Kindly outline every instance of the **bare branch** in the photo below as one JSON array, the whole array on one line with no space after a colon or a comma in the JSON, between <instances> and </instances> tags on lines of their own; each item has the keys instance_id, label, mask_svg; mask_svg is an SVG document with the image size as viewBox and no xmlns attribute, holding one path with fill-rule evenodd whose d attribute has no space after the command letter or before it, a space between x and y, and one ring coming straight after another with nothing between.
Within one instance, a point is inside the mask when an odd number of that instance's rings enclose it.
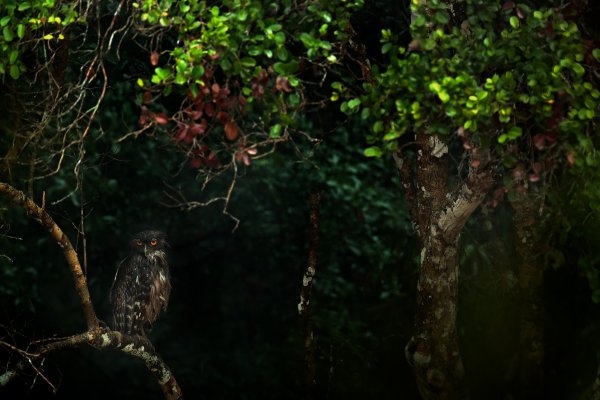
<instances>
[{"instance_id":1,"label":"bare branch","mask_svg":"<svg viewBox=\"0 0 600 400\"><path fill-rule=\"evenodd\" d=\"M41 346L34 351L26 352L27 359L43 357L51 353L68 348L78 347L84 343L98 349L114 348L141 360L156 378L162 390L166 400L177 400L182 398L182 392L173 374L168 366L156 352L148 339L144 337L125 335L118 332L105 329L98 329L50 342ZM0 387L5 385L17 376L19 372L25 368L27 363L23 360L0 376ZM31 362L30 365L44 378L45 378ZM24 351L16 349L20 354Z\"/></svg>"},{"instance_id":2,"label":"bare branch","mask_svg":"<svg viewBox=\"0 0 600 400\"><path fill-rule=\"evenodd\" d=\"M0 183L0 194L8 197L11 201L24 209L28 216L32 217L46 229L62 249L66 260L73 276L76 290L79 296L88 330L94 330L99 328L99 323L92 304L85 276L83 272L76 253L68 237L54 221L50 215L31 200L24 193L5 183Z\"/></svg>"}]
</instances>

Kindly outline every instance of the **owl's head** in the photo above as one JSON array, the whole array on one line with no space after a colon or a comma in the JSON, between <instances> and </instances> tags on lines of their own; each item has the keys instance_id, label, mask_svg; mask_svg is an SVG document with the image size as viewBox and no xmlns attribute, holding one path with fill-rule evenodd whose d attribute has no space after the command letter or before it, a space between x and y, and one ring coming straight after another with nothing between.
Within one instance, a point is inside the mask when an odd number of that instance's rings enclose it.
<instances>
[{"instance_id":1,"label":"owl's head","mask_svg":"<svg viewBox=\"0 0 600 400\"><path fill-rule=\"evenodd\" d=\"M137 253L141 253L147 256L156 254L158 252L163 252L168 246L165 233L155 230L148 230L140 232L133 236L131 243L132 250Z\"/></svg>"}]
</instances>

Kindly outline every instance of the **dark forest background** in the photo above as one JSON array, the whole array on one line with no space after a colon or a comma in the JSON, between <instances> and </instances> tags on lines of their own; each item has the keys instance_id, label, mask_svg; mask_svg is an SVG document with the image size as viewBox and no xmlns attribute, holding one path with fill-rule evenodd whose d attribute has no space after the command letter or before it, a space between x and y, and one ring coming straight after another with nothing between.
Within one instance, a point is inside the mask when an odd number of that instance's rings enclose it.
<instances>
[{"instance_id":1,"label":"dark forest background","mask_svg":"<svg viewBox=\"0 0 600 400\"><path fill-rule=\"evenodd\" d=\"M49 211L83 255L83 241L77 230L84 205L88 282L98 317L110 324L108 293L118 261L127 255L130 236L143 229L156 228L167 232L173 289L168 312L160 317L149 337L179 381L186 399L297 399L305 396L305 367L302 326L297 309L308 253L309 193L321 189L319 254L311 301L317 354L317 399L418 399L413 373L404 356L404 347L413 333L415 292L419 254L392 156L375 159L363 157L365 125L350 121L333 106L306 114L298 127L319 140L313 142L301 136L279 146L274 154L241 168L227 211L241 223L224 214L222 201L188 211L175 207L168 194L178 191L190 199L210 199L227 191L233 177L227 173L215 178L202 190L203 180L184 153L176 151L169 136L158 133L115 142L138 124L140 100L132 97L132 74L142 63L133 59L127 62L106 62L112 84L98 115L99 124L86 144L83 193L72 193L76 183L70 168L33 183L34 200L40 203L44 192ZM600 308L592 299L589 269L582 268L581 255L593 266L600 238L600 223L593 212L579 205L575 183L570 176L559 184L555 201L559 216L548 234L546 289L545 399L580 399L596 376L600 354ZM469 221L462 238L459 332L467 378L474 399L508 399L513 378L518 308L510 206L501 203L496 209L482 209ZM0 337L26 347L30 340L66 336L85 328L71 277L60 250L43 229L8 201L0 198ZM45 375L59 387L57 393L31 371L0 391L0 399L161 399L157 384L141 363L115 351L97 351L83 347L49 355L44 363ZM378 58L379 31L407 18L405 9L388 13L385 2L373 1L353 22L371 57ZM5 111L16 107L10 94L20 90L18 82L4 82L0 102ZM27 190L25 165L10 178L18 188ZM0 346L0 370L18 355ZM7 130L11 125L11 112L1 116ZM2 154L11 143L1 138Z\"/></svg>"}]
</instances>

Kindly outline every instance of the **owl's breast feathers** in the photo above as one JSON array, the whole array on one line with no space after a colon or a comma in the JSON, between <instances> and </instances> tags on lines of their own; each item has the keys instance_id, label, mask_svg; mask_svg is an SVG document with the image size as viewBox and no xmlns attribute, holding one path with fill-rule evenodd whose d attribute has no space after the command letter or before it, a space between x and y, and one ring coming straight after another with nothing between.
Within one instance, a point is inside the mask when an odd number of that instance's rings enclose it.
<instances>
[{"instance_id":1,"label":"owl's breast feathers","mask_svg":"<svg viewBox=\"0 0 600 400\"><path fill-rule=\"evenodd\" d=\"M151 324L157 319L160 312L167 309L171 287L170 282L168 265L166 261L166 256L164 252L160 251L153 256L149 257L150 263L149 286L149 300L145 308L146 318Z\"/></svg>"},{"instance_id":2,"label":"owl's breast feathers","mask_svg":"<svg viewBox=\"0 0 600 400\"><path fill-rule=\"evenodd\" d=\"M114 326L116 330L131 334L145 334L158 317L159 313L167 308L171 288L168 263L164 251L159 250L147 255L137 254L131 255L122 261L119 266L111 290L110 299L113 306Z\"/></svg>"}]
</instances>

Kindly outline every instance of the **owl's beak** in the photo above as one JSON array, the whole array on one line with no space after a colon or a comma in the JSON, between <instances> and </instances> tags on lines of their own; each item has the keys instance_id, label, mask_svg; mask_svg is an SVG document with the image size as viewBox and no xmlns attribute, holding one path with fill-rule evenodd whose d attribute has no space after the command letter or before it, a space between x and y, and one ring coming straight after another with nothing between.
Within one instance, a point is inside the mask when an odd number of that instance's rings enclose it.
<instances>
[{"instance_id":1,"label":"owl's beak","mask_svg":"<svg viewBox=\"0 0 600 400\"><path fill-rule=\"evenodd\" d=\"M144 245L144 255L147 256L148 254L148 246L146 245Z\"/></svg>"}]
</instances>

